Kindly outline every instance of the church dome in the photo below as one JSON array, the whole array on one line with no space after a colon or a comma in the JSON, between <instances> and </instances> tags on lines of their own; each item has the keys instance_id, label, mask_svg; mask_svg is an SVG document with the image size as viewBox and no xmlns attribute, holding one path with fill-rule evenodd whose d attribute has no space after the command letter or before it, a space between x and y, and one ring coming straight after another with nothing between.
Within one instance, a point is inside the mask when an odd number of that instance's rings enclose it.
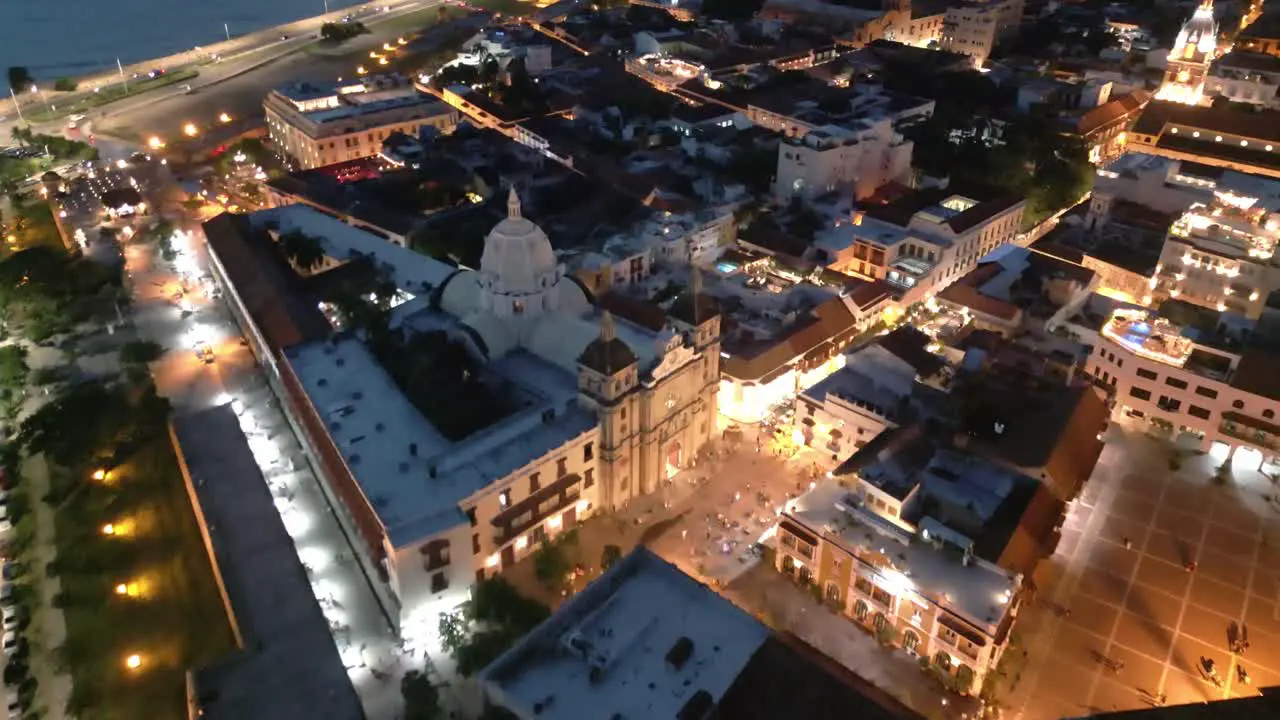
<instances>
[{"instance_id":1,"label":"church dome","mask_svg":"<svg viewBox=\"0 0 1280 720\"><path fill-rule=\"evenodd\" d=\"M519 198L512 187L508 202L508 217L493 228L486 238L481 260L481 272L491 277L497 291L504 293L523 294L538 292L545 281L554 282L557 262L548 237L536 224L522 217Z\"/></svg>"}]
</instances>

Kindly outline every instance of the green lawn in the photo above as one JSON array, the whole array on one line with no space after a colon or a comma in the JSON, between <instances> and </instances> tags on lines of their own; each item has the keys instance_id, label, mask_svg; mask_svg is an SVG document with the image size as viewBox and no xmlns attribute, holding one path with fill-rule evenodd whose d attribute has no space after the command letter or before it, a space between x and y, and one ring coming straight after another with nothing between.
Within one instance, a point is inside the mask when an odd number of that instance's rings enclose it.
<instances>
[{"instance_id":1,"label":"green lawn","mask_svg":"<svg viewBox=\"0 0 1280 720\"><path fill-rule=\"evenodd\" d=\"M75 96L64 98L61 102L51 103L48 108L41 104L37 109L24 111L25 118L30 122L47 122L92 109L106 104L178 83L188 82L198 76L199 72L193 68L172 71L155 79L141 79L126 83L117 83L101 87L98 92L82 92Z\"/></svg>"},{"instance_id":2,"label":"green lawn","mask_svg":"<svg viewBox=\"0 0 1280 720\"><path fill-rule=\"evenodd\" d=\"M125 720L185 717L185 671L217 660L233 649L233 638L171 445L165 435L156 435L123 460L105 484L88 480L89 471L54 470L52 499L62 498L56 510L59 577L63 584L62 598L69 639L59 654L74 678L70 709L82 720ZM117 583L138 583L138 597L121 596L114 591ZM105 536L101 530L107 522L123 526L128 536ZM126 658L135 653L143 659L137 671L126 668Z\"/></svg>"}]
</instances>

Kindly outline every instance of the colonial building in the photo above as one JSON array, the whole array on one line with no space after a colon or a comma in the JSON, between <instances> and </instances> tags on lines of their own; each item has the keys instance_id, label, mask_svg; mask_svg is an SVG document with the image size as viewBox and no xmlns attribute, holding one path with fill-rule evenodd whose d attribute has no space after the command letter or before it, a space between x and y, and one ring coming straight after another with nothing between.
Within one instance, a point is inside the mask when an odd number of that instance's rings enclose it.
<instances>
[{"instance_id":1,"label":"colonial building","mask_svg":"<svg viewBox=\"0 0 1280 720\"><path fill-rule=\"evenodd\" d=\"M1205 84L1210 65L1216 56L1218 28L1214 15L1212 0L1204 0L1182 28L1168 57L1168 63L1162 83L1156 94L1157 99L1195 105L1200 104L1204 97Z\"/></svg>"},{"instance_id":2,"label":"colonial building","mask_svg":"<svg viewBox=\"0 0 1280 720\"><path fill-rule=\"evenodd\" d=\"M214 270L301 439L341 520L361 541L361 555L390 620L410 639L431 631L447 589L457 593L479 578L508 566L600 508L616 508L654 490L691 461L715 431L720 365L719 315L714 301L701 293L697 274L656 326L620 321L594 307L594 299L559 263L544 232L524 216L513 189L506 217L487 236L479 270L458 269L385 241L304 205L281 207L247 216L224 216L207 224ZM477 360L485 397L504 409L481 430L448 433L425 415L418 398L394 379L379 356L357 335L336 333L315 310L316 302L290 296L282 259L252 248L291 231L320 239L325 254L371 264L400 290L390 323L403 334L444 333Z\"/></svg>"},{"instance_id":3,"label":"colonial building","mask_svg":"<svg viewBox=\"0 0 1280 720\"><path fill-rule=\"evenodd\" d=\"M1116 310L1105 322L1085 370L1114 391L1114 417L1143 419L1166 429L1185 447L1209 450L1216 446L1225 447L1229 459L1243 451L1259 465L1275 461L1280 451L1280 378L1277 374L1278 360L1274 353L1249 348L1242 343L1253 325L1231 316L1173 301L1162 306L1159 314L1135 309Z\"/></svg>"},{"instance_id":4,"label":"colonial building","mask_svg":"<svg viewBox=\"0 0 1280 720\"><path fill-rule=\"evenodd\" d=\"M268 136L281 154L291 159L302 170L380 154L384 140L394 133L404 133L415 137L423 127L433 127L443 131L452 130L460 120L460 113L434 97L422 93L400 78L390 76L344 85L320 85L308 82L293 83L273 89L264 101Z\"/></svg>"}]
</instances>

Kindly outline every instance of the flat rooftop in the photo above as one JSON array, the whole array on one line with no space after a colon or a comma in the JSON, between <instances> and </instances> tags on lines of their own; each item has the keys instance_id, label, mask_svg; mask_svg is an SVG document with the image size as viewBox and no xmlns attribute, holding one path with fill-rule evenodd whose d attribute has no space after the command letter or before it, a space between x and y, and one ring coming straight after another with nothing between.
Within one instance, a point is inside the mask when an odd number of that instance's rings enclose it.
<instances>
[{"instance_id":1,"label":"flat rooftop","mask_svg":"<svg viewBox=\"0 0 1280 720\"><path fill-rule=\"evenodd\" d=\"M861 508L856 496L834 480L826 480L792 502L785 514L820 535L835 536L847 547L879 551L895 561L897 576L891 582L925 598L991 635L998 633L1008 608L1007 601L1018 589L1018 578L1007 571L977 558L966 565L960 552L935 546Z\"/></svg>"},{"instance_id":2,"label":"flat rooftop","mask_svg":"<svg viewBox=\"0 0 1280 720\"><path fill-rule=\"evenodd\" d=\"M196 698L204 719L213 720L361 720L364 714L309 581L233 410L229 404L174 418L173 431L195 489L198 508L212 543L215 564L243 637L244 649L214 664L195 671Z\"/></svg>"},{"instance_id":3,"label":"flat rooftop","mask_svg":"<svg viewBox=\"0 0 1280 720\"><path fill-rule=\"evenodd\" d=\"M761 622L671 565L641 547L569 601L551 617L483 671L482 679L499 702L524 717L537 716L544 720L578 720L586 714L598 718L677 718L688 703L697 702L701 693L712 706L723 697L771 633Z\"/></svg>"},{"instance_id":4,"label":"flat rooftop","mask_svg":"<svg viewBox=\"0 0 1280 720\"><path fill-rule=\"evenodd\" d=\"M489 365L487 369L511 383L510 391L522 394L527 401L517 412L455 443L448 440L418 411L361 340L347 336L290 348L285 355L334 442L397 548L467 520L458 504L491 483L598 427L595 415L577 406L575 379L553 364L525 351L514 352Z\"/></svg>"},{"instance_id":5,"label":"flat rooftop","mask_svg":"<svg viewBox=\"0 0 1280 720\"><path fill-rule=\"evenodd\" d=\"M258 211L249 215L250 223L257 228L274 228L282 234L292 231L300 232L319 241L327 256L340 260L347 260L365 257L387 273L398 289L413 296L423 294L442 285L458 268L395 243L383 237L345 222L303 203Z\"/></svg>"}]
</instances>

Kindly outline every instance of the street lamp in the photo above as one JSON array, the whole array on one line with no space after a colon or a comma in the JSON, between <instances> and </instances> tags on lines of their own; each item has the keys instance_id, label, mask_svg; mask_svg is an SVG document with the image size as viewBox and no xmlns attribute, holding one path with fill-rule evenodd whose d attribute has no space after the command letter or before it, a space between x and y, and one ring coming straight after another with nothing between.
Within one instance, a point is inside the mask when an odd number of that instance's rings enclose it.
<instances>
[{"instance_id":1,"label":"street lamp","mask_svg":"<svg viewBox=\"0 0 1280 720\"><path fill-rule=\"evenodd\" d=\"M183 127L183 133L189 137L195 137L199 132L199 128L195 124L191 122L187 122Z\"/></svg>"},{"instance_id":2,"label":"street lamp","mask_svg":"<svg viewBox=\"0 0 1280 720\"><path fill-rule=\"evenodd\" d=\"M142 664L142 659L140 655L135 653L136 654L130 654L125 660L126 667L130 670L138 670Z\"/></svg>"}]
</instances>

